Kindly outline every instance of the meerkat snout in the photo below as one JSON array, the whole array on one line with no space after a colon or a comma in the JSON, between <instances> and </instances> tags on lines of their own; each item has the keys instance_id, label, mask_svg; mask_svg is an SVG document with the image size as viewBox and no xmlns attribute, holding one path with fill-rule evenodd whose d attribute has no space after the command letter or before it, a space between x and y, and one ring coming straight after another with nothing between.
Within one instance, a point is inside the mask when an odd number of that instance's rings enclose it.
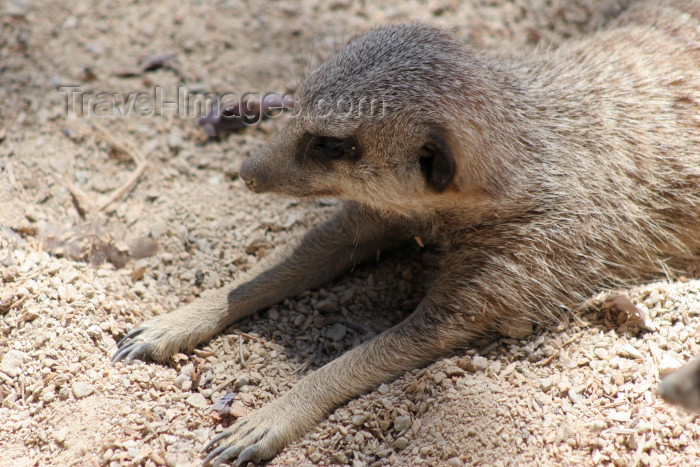
<instances>
[{"instance_id":1,"label":"meerkat snout","mask_svg":"<svg viewBox=\"0 0 700 467\"><path fill-rule=\"evenodd\" d=\"M239 175L249 189L255 193L272 192L285 193L289 191L289 180L298 177L294 165L286 155L290 150L287 137L279 134L276 139L267 146L250 156L241 166Z\"/></svg>"},{"instance_id":2,"label":"meerkat snout","mask_svg":"<svg viewBox=\"0 0 700 467\"><path fill-rule=\"evenodd\" d=\"M264 176L264 173L260 173L260 171L256 171L254 163L252 163L250 158L244 162L241 168L239 175L246 185L247 188L254 192L258 192L258 188L260 185L258 180L262 176Z\"/></svg>"}]
</instances>

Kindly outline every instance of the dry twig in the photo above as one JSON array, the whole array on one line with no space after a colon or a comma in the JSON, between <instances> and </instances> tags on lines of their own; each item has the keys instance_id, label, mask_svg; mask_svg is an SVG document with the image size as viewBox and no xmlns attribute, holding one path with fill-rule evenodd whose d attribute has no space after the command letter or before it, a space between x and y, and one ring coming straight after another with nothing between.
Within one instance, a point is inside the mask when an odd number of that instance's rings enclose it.
<instances>
[{"instance_id":1,"label":"dry twig","mask_svg":"<svg viewBox=\"0 0 700 467\"><path fill-rule=\"evenodd\" d=\"M137 148L126 141L121 140L113 135L106 127L94 120L89 120L94 130L87 132L106 142L115 148L128 155L136 164L136 168L125 182L110 195L108 199L99 204L96 209L100 211L104 211L112 204L120 199L132 189L137 183L148 166L148 161L144 154ZM79 210L87 208L94 210L95 208L89 200L77 187L69 186L69 189Z\"/></svg>"},{"instance_id":2,"label":"dry twig","mask_svg":"<svg viewBox=\"0 0 700 467\"><path fill-rule=\"evenodd\" d=\"M126 182L116 190L112 194L107 200L100 204L98 209L102 211L106 210L110 205L120 199L133 188L141 177L148 166L148 162L146 158L140 150L125 141L122 142L112 135L104 126L93 120L91 120L93 127L102 138L114 147L118 148L131 157L137 165L137 167Z\"/></svg>"}]
</instances>

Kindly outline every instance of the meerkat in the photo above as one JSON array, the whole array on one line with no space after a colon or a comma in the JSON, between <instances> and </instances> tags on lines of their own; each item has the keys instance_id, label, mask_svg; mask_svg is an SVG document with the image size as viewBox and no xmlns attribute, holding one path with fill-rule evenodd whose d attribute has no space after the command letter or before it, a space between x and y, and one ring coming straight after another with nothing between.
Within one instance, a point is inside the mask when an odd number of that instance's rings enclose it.
<instances>
[{"instance_id":1,"label":"meerkat","mask_svg":"<svg viewBox=\"0 0 700 467\"><path fill-rule=\"evenodd\" d=\"M374 29L356 38L307 77L295 96L298 111L268 146L244 162L239 175L254 193L274 192L305 198L332 196L345 200L342 210L328 222L309 231L293 249L263 271L225 293L219 292L143 324L123 337L113 361L147 358L161 361L211 338L235 321L289 297L328 282L380 250L420 235L436 240L445 252L439 273L415 311L402 322L306 376L286 393L213 438L205 463L236 460L236 465L270 458L344 402L487 335L517 333L529 324L553 321L597 291L646 280L685 269L700 258L700 0L637 2L608 28L550 50L538 50L519 57L492 56L462 44L442 30L423 24L393 25Z\"/></svg>"}]
</instances>

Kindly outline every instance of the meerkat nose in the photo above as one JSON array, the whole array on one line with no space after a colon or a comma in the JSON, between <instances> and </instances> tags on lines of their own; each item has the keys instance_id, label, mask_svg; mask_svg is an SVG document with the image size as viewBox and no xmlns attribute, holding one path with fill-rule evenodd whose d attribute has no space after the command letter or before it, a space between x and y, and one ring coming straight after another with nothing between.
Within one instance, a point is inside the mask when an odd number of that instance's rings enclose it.
<instances>
[{"instance_id":1,"label":"meerkat nose","mask_svg":"<svg viewBox=\"0 0 700 467\"><path fill-rule=\"evenodd\" d=\"M259 161L253 156L244 162L241 167L239 175L249 189L254 192L260 192L265 191L267 185L266 180L269 178L267 172Z\"/></svg>"},{"instance_id":2,"label":"meerkat nose","mask_svg":"<svg viewBox=\"0 0 700 467\"><path fill-rule=\"evenodd\" d=\"M249 189L252 191L256 191L258 184L255 178L254 178L249 174L245 174L241 173L240 175L242 180L243 180L247 187Z\"/></svg>"},{"instance_id":3,"label":"meerkat nose","mask_svg":"<svg viewBox=\"0 0 700 467\"><path fill-rule=\"evenodd\" d=\"M256 186L257 184L255 180L253 179L249 179L242 177L242 178L246 185L251 191L255 191Z\"/></svg>"}]
</instances>

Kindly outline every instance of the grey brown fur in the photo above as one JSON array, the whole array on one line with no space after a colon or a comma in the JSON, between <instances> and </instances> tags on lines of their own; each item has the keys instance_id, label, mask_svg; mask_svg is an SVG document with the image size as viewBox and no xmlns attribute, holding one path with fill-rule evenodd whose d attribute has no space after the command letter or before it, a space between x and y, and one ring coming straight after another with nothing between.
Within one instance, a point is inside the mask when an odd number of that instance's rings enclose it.
<instances>
[{"instance_id":1,"label":"grey brown fur","mask_svg":"<svg viewBox=\"0 0 700 467\"><path fill-rule=\"evenodd\" d=\"M669 402L679 405L688 410L696 411L700 410L700 357L697 357L678 370L664 377L661 383L658 387L658 393Z\"/></svg>"},{"instance_id":2,"label":"grey brown fur","mask_svg":"<svg viewBox=\"0 0 700 467\"><path fill-rule=\"evenodd\" d=\"M271 267L226 294L220 293L143 324L123 341L115 360L149 357L160 361L209 339L231 323L276 302L327 282L383 247L417 235L436 240L445 250L444 264L423 301L408 319L309 375L280 398L235 424L212 442L217 446L204 462L237 459L237 463L268 458L309 429L341 403L481 337L492 333L522 334L530 322L546 322L600 290L684 270L700 258L700 1L636 2L609 28L557 48L514 58L489 56L455 41L448 33L420 24L389 26L371 31L353 41L309 76L296 95L299 112L265 149L245 162L240 174L252 190L304 197L335 196L348 201L338 216L307 233L299 245ZM341 99L358 102L363 98L384 100L385 106L374 115L358 112L320 114L319 100L336 103Z\"/></svg>"}]
</instances>

